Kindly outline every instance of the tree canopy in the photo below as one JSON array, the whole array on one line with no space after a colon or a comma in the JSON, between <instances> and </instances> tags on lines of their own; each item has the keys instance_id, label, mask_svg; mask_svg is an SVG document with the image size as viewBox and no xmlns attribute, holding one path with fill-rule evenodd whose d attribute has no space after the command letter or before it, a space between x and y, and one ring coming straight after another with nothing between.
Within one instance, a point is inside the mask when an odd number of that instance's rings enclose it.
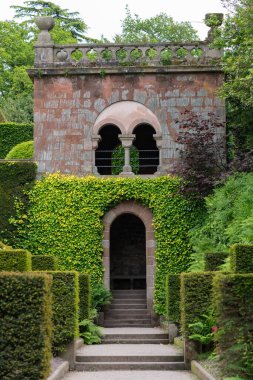
<instances>
[{"instance_id":1,"label":"tree canopy","mask_svg":"<svg viewBox=\"0 0 253 380\"><path fill-rule=\"evenodd\" d=\"M164 13L161 13L153 17L146 19L141 19L140 16L136 14L132 15L127 5L126 7L126 16L122 22L122 33L114 36L114 41L118 43L125 42L129 43L142 42L180 42L197 40L198 38L197 32L189 22L175 22L173 18Z\"/></svg>"}]
</instances>

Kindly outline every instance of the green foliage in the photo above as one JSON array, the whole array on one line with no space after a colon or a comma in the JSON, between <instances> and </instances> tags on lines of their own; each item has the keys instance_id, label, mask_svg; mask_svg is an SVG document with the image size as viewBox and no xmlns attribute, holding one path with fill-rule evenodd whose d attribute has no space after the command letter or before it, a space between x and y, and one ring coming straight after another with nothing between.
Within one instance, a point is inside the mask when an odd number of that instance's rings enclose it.
<instances>
[{"instance_id":1,"label":"green foliage","mask_svg":"<svg viewBox=\"0 0 253 380\"><path fill-rule=\"evenodd\" d=\"M201 316L205 314L211 305L211 300L212 284L214 273L212 272L193 272L191 273L183 273L181 276L181 298L180 302L181 316L181 324L182 332L185 337L189 337L193 332L189 326L200 320Z\"/></svg>"},{"instance_id":2,"label":"green foliage","mask_svg":"<svg viewBox=\"0 0 253 380\"><path fill-rule=\"evenodd\" d=\"M57 268L57 258L49 255L32 255L32 270L35 271L41 271L56 270Z\"/></svg>"},{"instance_id":3,"label":"green foliage","mask_svg":"<svg viewBox=\"0 0 253 380\"><path fill-rule=\"evenodd\" d=\"M215 277L213 294L215 311L218 324L218 343L221 351L221 355L223 374L229 376L235 376L237 375L249 380L252 379L253 367L253 332L252 328L253 324L253 273L249 274L233 274L228 275L220 274Z\"/></svg>"},{"instance_id":4,"label":"green foliage","mask_svg":"<svg viewBox=\"0 0 253 380\"><path fill-rule=\"evenodd\" d=\"M203 345L208 345L212 344L213 340L213 336L214 334L212 329L215 325L215 320L213 315L214 314L210 312L209 314L204 314L199 317L194 323L189 324L188 328L191 333L191 335L189 335L189 339L200 342Z\"/></svg>"},{"instance_id":5,"label":"green foliage","mask_svg":"<svg viewBox=\"0 0 253 380\"><path fill-rule=\"evenodd\" d=\"M122 145L118 145L114 150L112 154L112 175L116 175L120 174L123 170L124 160L124 149ZM130 151L130 164L132 168L133 173L137 174L139 171L139 152L137 148L135 146L131 146Z\"/></svg>"},{"instance_id":6,"label":"green foliage","mask_svg":"<svg viewBox=\"0 0 253 380\"><path fill-rule=\"evenodd\" d=\"M253 244L249 245L236 244L232 247L231 252L231 269L233 272L240 273L253 273Z\"/></svg>"},{"instance_id":7,"label":"green foliage","mask_svg":"<svg viewBox=\"0 0 253 380\"><path fill-rule=\"evenodd\" d=\"M198 39L197 33L196 31L189 22L176 22L170 17L166 13L161 13L155 16L148 19L142 19L136 14L132 15L127 5L126 7L126 16L122 23L122 33L114 37L114 41L117 43L125 42L123 43L152 42L182 42L196 40Z\"/></svg>"},{"instance_id":8,"label":"green foliage","mask_svg":"<svg viewBox=\"0 0 253 380\"><path fill-rule=\"evenodd\" d=\"M0 165L0 234L3 241L13 245L15 238L15 227L9 223L9 218L15 215L14 207L14 203L22 200L22 207L26 206L26 197L23 192L31 186L36 176L36 171L37 167L35 163L29 162L1 162ZM22 245L17 245L17 247L22 247Z\"/></svg>"},{"instance_id":9,"label":"green foliage","mask_svg":"<svg viewBox=\"0 0 253 380\"><path fill-rule=\"evenodd\" d=\"M90 276L87 274L83 273L79 273L79 319L80 321L91 318L90 317L91 303L91 295Z\"/></svg>"},{"instance_id":10,"label":"green foliage","mask_svg":"<svg viewBox=\"0 0 253 380\"><path fill-rule=\"evenodd\" d=\"M26 215L18 203L17 208L17 218L14 222L20 231L15 244L28 249L32 252L52 255L58 257L60 268L68 270L73 269L90 274L92 283L102 283L103 274L102 257L103 224L102 218L110 209L126 200L135 200L139 203L148 207L153 212L155 236L157 245L156 256L155 310L160 314L165 313L165 277L168 272L177 273L187 270L190 263L191 246L188 239L188 232L196 220L196 204L185 198L180 194L180 186L181 182L179 178L167 176L149 179L135 178L106 178L65 176L58 174L52 174L40 181L37 181L35 187L29 192L29 209Z\"/></svg>"},{"instance_id":11,"label":"green foliage","mask_svg":"<svg viewBox=\"0 0 253 380\"><path fill-rule=\"evenodd\" d=\"M221 265L224 264L225 261L228 256L228 253L226 252L206 252L205 255L205 271L214 271L219 270Z\"/></svg>"},{"instance_id":12,"label":"green foliage","mask_svg":"<svg viewBox=\"0 0 253 380\"><path fill-rule=\"evenodd\" d=\"M0 318L1 322L0 337L0 371L2 379L15 380L46 380L50 373L51 345L52 326L51 317L52 313L51 306L51 296L50 292L51 284L51 279L49 275L28 274L0 273Z\"/></svg>"},{"instance_id":13,"label":"green foliage","mask_svg":"<svg viewBox=\"0 0 253 380\"><path fill-rule=\"evenodd\" d=\"M22 94L11 95L9 94L4 97L0 102L1 109L3 110L5 117L9 122L20 123L32 123L33 121L34 104L33 101L33 94L28 94L20 93ZM27 137L32 139L32 136Z\"/></svg>"},{"instance_id":14,"label":"green foliage","mask_svg":"<svg viewBox=\"0 0 253 380\"><path fill-rule=\"evenodd\" d=\"M101 337L103 336L101 328L93 323L90 319L83 319L79 324L80 335L84 340L84 344L89 344L87 345L93 344L97 344L101 343Z\"/></svg>"},{"instance_id":15,"label":"green foliage","mask_svg":"<svg viewBox=\"0 0 253 380\"><path fill-rule=\"evenodd\" d=\"M168 320L171 321L179 323L180 321L180 275L178 274L168 274L166 278L166 307Z\"/></svg>"},{"instance_id":16,"label":"green foliage","mask_svg":"<svg viewBox=\"0 0 253 380\"><path fill-rule=\"evenodd\" d=\"M103 284L99 283L97 283L92 285L91 294L92 308L99 312L101 311L103 306L108 305L110 304L112 297L111 292L104 287Z\"/></svg>"},{"instance_id":17,"label":"green foliage","mask_svg":"<svg viewBox=\"0 0 253 380\"><path fill-rule=\"evenodd\" d=\"M0 250L11 250L12 248L12 247L5 245L1 240L0 243Z\"/></svg>"},{"instance_id":18,"label":"green foliage","mask_svg":"<svg viewBox=\"0 0 253 380\"><path fill-rule=\"evenodd\" d=\"M8 154L6 155L6 159L31 159L33 158L34 150L34 146L33 141L27 141L18 144L12 148Z\"/></svg>"},{"instance_id":19,"label":"green foliage","mask_svg":"<svg viewBox=\"0 0 253 380\"><path fill-rule=\"evenodd\" d=\"M191 241L197 256L204 252L213 251L213 252L222 251L227 251L228 247L236 243L243 244L253 244L253 204L252 200L253 194L253 173L241 173L228 178L224 185L215 189L214 194L207 197L206 200L207 212L206 216L203 220L202 224L192 230L191 235Z\"/></svg>"},{"instance_id":20,"label":"green foliage","mask_svg":"<svg viewBox=\"0 0 253 380\"><path fill-rule=\"evenodd\" d=\"M33 137L33 126L34 125L30 124L8 123L10 122L6 123L0 123L0 158L5 158L6 156L12 148L18 144L32 139Z\"/></svg>"},{"instance_id":21,"label":"green foliage","mask_svg":"<svg viewBox=\"0 0 253 380\"><path fill-rule=\"evenodd\" d=\"M28 251L19 249L13 250L15 249L3 249L5 250L0 250L0 271L19 272L24 272L31 271L31 255Z\"/></svg>"},{"instance_id":22,"label":"green foliage","mask_svg":"<svg viewBox=\"0 0 253 380\"><path fill-rule=\"evenodd\" d=\"M79 312L78 307L79 301L79 297L78 274L75 272L48 271L47 273L53 276L52 290L53 330L52 350L54 356L55 356L66 349L66 345L74 339L78 337L78 320Z\"/></svg>"}]
</instances>

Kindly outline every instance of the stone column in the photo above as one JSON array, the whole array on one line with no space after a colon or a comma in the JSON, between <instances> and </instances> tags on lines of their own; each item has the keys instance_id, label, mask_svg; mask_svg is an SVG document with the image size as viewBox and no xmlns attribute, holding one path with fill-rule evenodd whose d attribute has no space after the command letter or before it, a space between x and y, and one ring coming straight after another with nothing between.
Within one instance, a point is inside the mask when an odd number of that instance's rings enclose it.
<instances>
[{"instance_id":1,"label":"stone column","mask_svg":"<svg viewBox=\"0 0 253 380\"><path fill-rule=\"evenodd\" d=\"M97 147L98 149L98 144L101 139L101 136L99 135L93 135L92 138L92 173L96 175L99 175L96 165L95 158L96 152Z\"/></svg>"},{"instance_id":2,"label":"stone column","mask_svg":"<svg viewBox=\"0 0 253 380\"><path fill-rule=\"evenodd\" d=\"M39 17L36 19L36 23L38 27L41 31L38 36L38 38L34 46L35 46L35 67L43 67L43 65L52 64L54 61L53 51L54 43L49 32L54 27L55 23L53 18L49 16L44 16L46 17Z\"/></svg>"},{"instance_id":3,"label":"stone column","mask_svg":"<svg viewBox=\"0 0 253 380\"><path fill-rule=\"evenodd\" d=\"M124 163L123 170L120 174L120 175L127 176L133 176L134 174L132 171L131 165L130 162L130 149L135 138L135 135L119 135L119 138L121 142L124 149L124 154L125 152L124 159Z\"/></svg>"},{"instance_id":4,"label":"stone column","mask_svg":"<svg viewBox=\"0 0 253 380\"><path fill-rule=\"evenodd\" d=\"M162 136L160 135L154 135L154 138L156 142L157 147L159 151L159 164L157 168L157 170L155 174L159 175L166 174L162 164Z\"/></svg>"}]
</instances>

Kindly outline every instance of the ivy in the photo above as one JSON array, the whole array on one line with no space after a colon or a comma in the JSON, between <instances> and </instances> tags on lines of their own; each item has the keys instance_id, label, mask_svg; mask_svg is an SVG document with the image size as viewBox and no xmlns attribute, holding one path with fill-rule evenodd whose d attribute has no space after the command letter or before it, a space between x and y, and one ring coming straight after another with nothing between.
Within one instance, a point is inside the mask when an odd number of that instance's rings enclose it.
<instances>
[{"instance_id":1,"label":"ivy","mask_svg":"<svg viewBox=\"0 0 253 380\"><path fill-rule=\"evenodd\" d=\"M181 179L174 177L163 177L144 179L139 177L131 178L99 178L91 176L80 178L73 176L65 176L57 173L52 174L37 182L34 187L29 193L29 208L25 214L21 204L17 204L17 218L12 222L18 226L18 236L17 245L28 249L35 254L52 255L58 257L59 269L72 270L89 273L92 283L102 282L103 274L102 255L103 225L102 218L112 208L126 200L133 200L149 208L153 214L153 222L156 244L155 309L157 313L161 314L165 313L165 285L164 281L167 273L179 273L188 269L190 264L191 248L188 237L188 232L196 219L195 204L181 195L180 190Z\"/></svg>"}]
</instances>

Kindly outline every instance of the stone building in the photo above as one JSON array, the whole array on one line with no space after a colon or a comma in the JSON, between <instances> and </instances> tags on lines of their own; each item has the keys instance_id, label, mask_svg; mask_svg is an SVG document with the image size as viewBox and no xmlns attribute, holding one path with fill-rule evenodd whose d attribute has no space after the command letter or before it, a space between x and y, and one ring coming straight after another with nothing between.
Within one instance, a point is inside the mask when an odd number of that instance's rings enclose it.
<instances>
[{"instance_id":1,"label":"stone building","mask_svg":"<svg viewBox=\"0 0 253 380\"><path fill-rule=\"evenodd\" d=\"M221 52L208 46L211 33L206 41L189 42L184 44L160 43L153 44L55 45L51 39L49 31L53 26L53 20L49 18L39 18L37 24L41 31L35 46L35 66L28 72L34 81L35 143L35 160L38 164L39 174L57 172L81 176L90 175L113 175L117 161L112 154L119 145L124 151L124 163L119 175L135 177L130 163L130 152L133 145L138 152L138 175L150 177L169 173L178 157L178 145L176 141L178 133L176 120L186 108L206 119L211 111L225 123L225 111L224 102L217 97L217 90L225 79L219 64ZM149 288L148 303L151 309L152 299L154 263L155 242L152 226L152 212L132 200L121 204L104 216L104 247L105 283L107 287L122 288ZM225 130L222 126L217 132L217 137L225 137ZM126 241L124 236L132 236Z\"/></svg>"}]
</instances>

